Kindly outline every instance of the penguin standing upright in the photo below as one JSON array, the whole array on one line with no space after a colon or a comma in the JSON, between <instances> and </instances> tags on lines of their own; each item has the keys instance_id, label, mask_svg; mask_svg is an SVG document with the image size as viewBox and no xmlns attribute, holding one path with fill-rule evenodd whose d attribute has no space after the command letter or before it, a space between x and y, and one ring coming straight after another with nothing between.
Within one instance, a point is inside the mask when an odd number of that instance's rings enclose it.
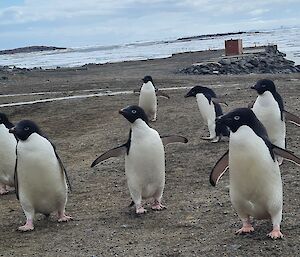
<instances>
[{"instance_id":1,"label":"penguin standing upright","mask_svg":"<svg viewBox=\"0 0 300 257\"><path fill-rule=\"evenodd\" d=\"M161 210L165 208L161 203L165 182L165 160L164 145L171 143L178 142L186 143L187 139L180 136L167 136L161 138L157 131L148 126L148 117L142 108L138 106L130 106L119 111L131 124L131 127L127 143L112 149L106 152L100 156L92 163L91 167L93 167L99 163L111 157L116 157L125 154L125 172L128 186L131 197L135 205L137 214L141 214L146 212L142 204L142 200L153 198L154 200L152 207L155 210Z\"/></svg>"},{"instance_id":2,"label":"penguin standing upright","mask_svg":"<svg viewBox=\"0 0 300 257\"><path fill-rule=\"evenodd\" d=\"M215 186L218 181L225 171L229 168L230 184L230 196L232 204L243 224L242 228L237 231L236 234L249 233L255 231L250 222L250 217L261 219L272 219L273 230L267 235L274 239L283 237L280 229L280 225L282 217L282 184L280 171L278 162L274 155L279 155L288 160L300 165L300 159L291 153L271 143L267 135L267 131L251 109L245 108L238 108L224 115L217 119L217 123L222 123L230 128L229 150L222 156L213 169L210 176L210 183Z\"/></svg>"},{"instance_id":3,"label":"penguin standing upright","mask_svg":"<svg viewBox=\"0 0 300 257\"><path fill-rule=\"evenodd\" d=\"M16 147L17 141L14 135L9 133L9 129L15 126L9 121L7 117L4 113L0 113L0 194L5 194L9 192L7 187L14 187L14 176L16 157Z\"/></svg>"},{"instance_id":4,"label":"penguin standing upright","mask_svg":"<svg viewBox=\"0 0 300 257\"><path fill-rule=\"evenodd\" d=\"M208 137L201 137L202 139L207 140L212 140L212 142L218 142L222 136L229 136L229 131L227 127L223 125L216 126L215 119L223 114L222 107L221 109L220 102L215 93L212 89L206 87L200 86L194 86L185 96L185 98L190 97L196 97L200 113L203 119L207 124L210 136Z\"/></svg>"},{"instance_id":5,"label":"penguin standing upright","mask_svg":"<svg viewBox=\"0 0 300 257\"><path fill-rule=\"evenodd\" d=\"M144 110L150 121L156 121L157 117L157 96L162 96L167 98L171 98L169 96L156 88L155 89L154 83L152 77L148 75L149 76L145 76L142 80L143 84L140 90L139 102L139 106Z\"/></svg>"},{"instance_id":6,"label":"penguin standing upright","mask_svg":"<svg viewBox=\"0 0 300 257\"><path fill-rule=\"evenodd\" d=\"M15 179L16 193L27 219L26 224L18 228L21 231L29 231L34 229L33 220L36 213L41 213L49 216L53 212L57 212L59 222L68 221L72 218L69 216L65 215L65 207L67 200L67 195L68 189L66 172L60 159L53 145L44 137L36 124L29 120L22 120L14 127L10 129L10 133L14 133L19 140L17 146L17 162L16 160Z\"/></svg>"},{"instance_id":7,"label":"penguin standing upright","mask_svg":"<svg viewBox=\"0 0 300 257\"><path fill-rule=\"evenodd\" d=\"M275 85L272 80L265 79L260 80L253 86L250 88L257 90L258 96L252 108L253 111L257 117L266 129L271 143L282 148L286 147L285 137L286 139L286 126L283 113L284 109L283 101L280 95L276 90ZM280 164L282 162L282 158L280 156L278 160Z\"/></svg>"}]
</instances>

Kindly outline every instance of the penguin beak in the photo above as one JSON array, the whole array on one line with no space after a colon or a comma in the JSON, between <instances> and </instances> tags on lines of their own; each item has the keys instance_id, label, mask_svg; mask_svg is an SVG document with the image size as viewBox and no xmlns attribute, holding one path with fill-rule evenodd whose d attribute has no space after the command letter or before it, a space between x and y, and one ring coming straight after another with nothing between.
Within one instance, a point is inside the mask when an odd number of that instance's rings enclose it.
<instances>
[{"instance_id":1,"label":"penguin beak","mask_svg":"<svg viewBox=\"0 0 300 257\"><path fill-rule=\"evenodd\" d=\"M227 127L227 124L231 122L232 119L231 118L226 116L227 115L224 115L220 116L215 119L216 125L219 124L217 125L225 124Z\"/></svg>"},{"instance_id":2,"label":"penguin beak","mask_svg":"<svg viewBox=\"0 0 300 257\"><path fill-rule=\"evenodd\" d=\"M124 109L120 109L122 110L119 110L119 114L124 115L125 114Z\"/></svg>"},{"instance_id":3,"label":"penguin beak","mask_svg":"<svg viewBox=\"0 0 300 257\"><path fill-rule=\"evenodd\" d=\"M127 108L122 108L124 109L119 110L119 114L123 115L125 118L127 117L129 113L128 112Z\"/></svg>"},{"instance_id":4,"label":"penguin beak","mask_svg":"<svg viewBox=\"0 0 300 257\"><path fill-rule=\"evenodd\" d=\"M183 97L187 98L192 96L190 92L189 92Z\"/></svg>"},{"instance_id":5,"label":"penguin beak","mask_svg":"<svg viewBox=\"0 0 300 257\"><path fill-rule=\"evenodd\" d=\"M255 86L256 85L250 87L250 88L255 90L256 89Z\"/></svg>"},{"instance_id":6,"label":"penguin beak","mask_svg":"<svg viewBox=\"0 0 300 257\"><path fill-rule=\"evenodd\" d=\"M15 127L13 127L9 129L9 133L14 133L15 131Z\"/></svg>"}]
</instances>

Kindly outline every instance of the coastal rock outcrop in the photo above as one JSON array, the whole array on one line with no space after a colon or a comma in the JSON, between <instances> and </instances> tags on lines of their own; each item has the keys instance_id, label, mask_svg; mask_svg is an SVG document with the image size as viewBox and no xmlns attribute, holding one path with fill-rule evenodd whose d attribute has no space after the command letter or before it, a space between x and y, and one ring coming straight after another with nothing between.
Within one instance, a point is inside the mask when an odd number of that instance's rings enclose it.
<instances>
[{"instance_id":1,"label":"coastal rock outcrop","mask_svg":"<svg viewBox=\"0 0 300 257\"><path fill-rule=\"evenodd\" d=\"M253 48L250 49L241 55L233 56L225 56L216 60L212 60L207 62L197 63L190 66L179 71L179 73L189 74L196 75L238 74L249 74L253 73L257 74L264 73L282 73L286 74L291 73L300 72L300 68L298 64L296 67L294 62L286 59L286 55L278 50L276 45L269 45L259 49Z\"/></svg>"},{"instance_id":2,"label":"coastal rock outcrop","mask_svg":"<svg viewBox=\"0 0 300 257\"><path fill-rule=\"evenodd\" d=\"M27 46L29 47L24 47L12 49L6 50L0 50L0 55L10 54L23 53L27 53L43 51L50 51L59 50L63 50L67 49L63 47L45 46Z\"/></svg>"}]
</instances>

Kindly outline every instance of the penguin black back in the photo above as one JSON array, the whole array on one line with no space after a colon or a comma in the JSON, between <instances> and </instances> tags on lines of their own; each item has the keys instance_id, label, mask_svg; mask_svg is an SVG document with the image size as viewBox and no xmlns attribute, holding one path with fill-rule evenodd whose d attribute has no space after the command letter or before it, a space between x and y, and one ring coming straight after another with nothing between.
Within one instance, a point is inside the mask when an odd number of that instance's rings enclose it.
<instances>
[{"instance_id":1,"label":"penguin black back","mask_svg":"<svg viewBox=\"0 0 300 257\"><path fill-rule=\"evenodd\" d=\"M211 89L207 87L201 86L197 85L199 86L196 86L191 89L190 90L185 96L186 97L195 97L198 93L202 93L204 95L208 98L209 97L210 99L208 99L210 103L211 99L212 98L216 98L217 97L214 91Z\"/></svg>"}]
</instances>

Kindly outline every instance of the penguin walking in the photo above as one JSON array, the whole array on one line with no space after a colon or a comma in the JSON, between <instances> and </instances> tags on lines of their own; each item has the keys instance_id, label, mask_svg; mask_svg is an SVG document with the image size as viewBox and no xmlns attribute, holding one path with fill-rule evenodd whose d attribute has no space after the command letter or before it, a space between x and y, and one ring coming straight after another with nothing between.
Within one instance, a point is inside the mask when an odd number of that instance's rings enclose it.
<instances>
[{"instance_id":1,"label":"penguin walking","mask_svg":"<svg viewBox=\"0 0 300 257\"><path fill-rule=\"evenodd\" d=\"M164 146L170 143L179 142L186 143L187 139L184 137L175 135L163 137L161 138L157 131L148 126L148 116L141 107L132 105L119 111L131 124L128 141L124 144L106 152L97 158L91 165L92 168L99 163L111 157L116 157L125 154L125 173L130 194L135 206L137 214L141 214L146 212L142 204L142 199L154 199L152 209L157 210L161 210L166 207L161 203L165 182L165 159Z\"/></svg>"},{"instance_id":2,"label":"penguin walking","mask_svg":"<svg viewBox=\"0 0 300 257\"><path fill-rule=\"evenodd\" d=\"M42 134L38 126L33 122L29 120L22 120L14 127L9 130L19 139L16 150L17 156L15 172L15 180L16 193L26 217L26 224L17 229L21 231L29 231L34 229L33 220L36 213L41 213L48 216L53 212L57 212L59 222L70 221L72 217L65 215L65 207L67 200L67 196L68 188L67 184L68 178L62 163L54 147Z\"/></svg>"},{"instance_id":3,"label":"penguin walking","mask_svg":"<svg viewBox=\"0 0 300 257\"><path fill-rule=\"evenodd\" d=\"M290 152L271 143L267 135L267 131L251 109L245 108L238 108L218 118L216 123L221 123L229 127L230 131L229 146L229 150L221 157L212 170L210 177L210 182L214 187L220 178L229 167L230 185L230 196L232 204L243 224L242 228L235 232L239 234L255 231L250 222L250 217L261 219L271 219L273 226L273 230L267 235L273 239L282 238L283 236L280 230L280 225L282 217L282 207L283 197L281 176L278 162L274 155L276 154L290 161L300 165L300 159Z\"/></svg>"},{"instance_id":4,"label":"penguin walking","mask_svg":"<svg viewBox=\"0 0 300 257\"><path fill-rule=\"evenodd\" d=\"M162 96L166 98L170 98L169 96L156 88L155 88L153 80L151 76L146 76L142 79L143 83L143 84L140 90L134 90L134 92L140 91L139 102L139 106L144 110L150 121L154 121L153 122L157 120L157 96Z\"/></svg>"},{"instance_id":5,"label":"penguin walking","mask_svg":"<svg viewBox=\"0 0 300 257\"><path fill-rule=\"evenodd\" d=\"M272 80L266 79L260 79L254 86L250 87L258 92L258 96L252 107L253 111L257 117L259 119L266 129L271 143L282 148L286 148L286 128L285 119L300 126L300 118L284 110L284 106L282 98L276 90L275 84ZM278 157L279 164L283 163L282 162L282 158Z\"/></svg>"},{"instance_id":6,"label":"penguin walking","mask_svg":"<svg viewBox=\"0 0 300 257\"><path fill-rule=\"evenodd\" d=\"M14 135L9 133L9 129L15 126L12 124L4 113L0 113L0 195L5 194L9 192L9 187L14 187L14 177L16 157L16 147L17 141Z\"/></svg>"},{"instance_id":7,"label":"penguin walking","mask_svg":"<svg viewBox=\"0 0 300 257\"><path fill-rule=\"evenodd\" d=\"M197 102L200 113L203 119L207 124L210 136L208 137L200 137L205 140L210 140L213 142L219 142L222 136L229 137L229 131L227 127L221 124L216 127L215 119L224 114L220 105L221 101L217 97L215 93L212 89L206 87L200 86L194 86L185 96L185 98L190 97L196 97Z\"/></svg>"}]
</instances>

